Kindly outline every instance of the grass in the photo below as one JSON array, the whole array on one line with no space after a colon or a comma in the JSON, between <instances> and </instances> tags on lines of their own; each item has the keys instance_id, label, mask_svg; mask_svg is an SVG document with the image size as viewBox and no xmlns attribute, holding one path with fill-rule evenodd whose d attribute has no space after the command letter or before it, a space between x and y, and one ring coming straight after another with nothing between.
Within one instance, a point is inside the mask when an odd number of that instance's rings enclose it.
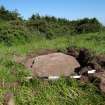
<instances>
[{"instance_id":1,"label":"grass","mask_svg":"<svg viewBox=\"0 0 105 105\"><path fill-rule=\"evenodd\" d=\"M103 32L101 33L96 33L84 34L71 36L67 36L63 37L65 36L54 38L56 39L48 40L44 38L41 38L37 36L30 41L32 42L25 42L24 44L20 44L18 43L10 47L6 46L5 46L2 44L0 44L0 50L1 48L0 52L1 56L3 54L4 56L4 54L8 55L6 54L11 54L16 53L21 55L25 55L31 52L36 52L41 49L60 49L64 50L68 47L72 46L76 46L80 48L85 47L83 48L87 48L94 52L99 54L100 53L105 53L105 43L104 41L105 37L105 33Z\"/></svg>"},{"instance_id":2,"label":"grass","mask_svg":"<svg viewBox=\"0 0 105 105\"><path fill-rule=\"evenodd\" d=\"M105 103L105 97L98 91L97 91L96 87L95 87L91 84L86 85L86 84L82 86L76 81L69 79L67 80L63 78L59 80L54 82L50 81L33 80L32 82L25 82L20 86L16 89L9 89L14 93L15 97L16 105L104 105Z\"/></svg>"},{"instance_id":3,"label":"grass","mask_svg":"<svg viewBox=\"0 0 105 105\"><path fill-rule=\"evenodd\" d=\"M43 38L38 37L38 36L32 39L30 43L29 42L25 42L24 44L15 43L15 44L9 47L2 44L0 44L0 82L12 84L11 83L18 81L19 81L19 85L18 88L14 87L10 88L1 87L0 90L0 105L2 105L3 101L3 94L9 91L13 92L15 97L16 105L105 105L105 96L99 92L99 91L94 85L90 84L81 84L78 82L74 80L61 78L60 80L52 82L53 81L44 81L36 79L35 79L31 81L25 81L24 77L31 75L29 71L22 65L15 62L14 62L13 58L13 54L17 54L22 56L26 56L28 53L32 52L36 53L37 52L41 49L59 49L66 52L66 48L72 46L76 46L80 48L84 47L89 49L97 54L104 53L105 53L105 41L104 43L105 36L105 32L99 32L101 33L96 33L84 34L72 36L66 36L58 37L54 39L50 40Z\"/></svg>"}]
</instances>

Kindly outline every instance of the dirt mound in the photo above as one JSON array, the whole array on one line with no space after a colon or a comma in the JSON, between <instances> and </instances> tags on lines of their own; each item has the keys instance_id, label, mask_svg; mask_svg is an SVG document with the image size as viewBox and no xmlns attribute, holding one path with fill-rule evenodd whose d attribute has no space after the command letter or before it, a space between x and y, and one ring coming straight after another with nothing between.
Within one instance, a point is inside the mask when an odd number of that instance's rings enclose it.
<instances>
[{"instance_id":1,"label":"dirt mound","mask_svg":"<svg viewBox=\"0 0 105 105\"><path fill-rule=\"evenodd\" d=\"M84 48L82 48L81 50L80 48L79 55L77 58L77 59L79 62L81 66L82 67L83 67L87 66L89 62L92 58L92 54L89 52L90 51Z\"/></svg>"},{"instance_id":2,"label":"dirt mound","mask_svg":"<svg viewBox=\"0 0 105 105\"><path fill-rule=\"evenodd\" d=\"M66 54L70 55L76 58L77 59L79 55L79 49L75 47L69 47L71 48L68 47L67 49L67 53Z\"/></svg>"},{"instance_id":3,"label":"dirt mound","mask_svg":"<svg viewBox=\"0 0 105 105\"><path fill-rule=\"evenodd\" d=\"M98 65L99 63L100 65L104 70L105 68L105 54L101 54L96 57Z\"/></svg>"},{"instance_id":4,"label":"dirt mound","mask_svg":"<svg viewBox=\"0 0 105 105\"><path fill-rule=\"evenodd\" d=\"M88 49L84 48L78 49L80 48L73 47L71 48L67 48L67 54L75 57L79 63L80 64L80 68L76 69L75 71L79 74L85 74L88 70L93 69L94 69L94 63L91 63L92 59L94 58L93 55Z\"/></svg>"},{"instance_id":5,"label":"dirt mound","mask_svg":"<svg viewBox=\"0 0 105 105\"><path fill-rule=\"evenodd\" d=\"M80 49L74 47L72 48L67 48L67 54L70 55L74 56L78 61L80 63L81 67L75 71L79 74L82 75L81 81L84 82L85 82L89 81L93 83L95 82L95 85L99 87L99 89L103 92L105 92L105 54L95 55L95 54L91 52L87 49L84 48ZM96 73L92 75L88 75L87 72L90 70L92 69L96 70Z\"/></svg>"},{"instance_id":6,"label":"dirt mound","mask_svg":"<svg viewBox=\"0 0 105 105\"><path fill-rule=\"evenodd\" d=\"M92 82L96 83L94 84L97 85L102 92L105 92L105 71L101 72L95 73L93 77L95 77L93 79L95 80Z\"/></svg>"},{"instance_id":7,"label":"dirt mound","mask_svg":"<svg viewBox=\"0 0 105 105\"><path fill-rule=\"evenodd\" d=\"M100 71L105 68L105 55L95 55L92 51L91 53L88 49L84 48L80 48L82 49L77 48L73 47L75 48L67 48L67 54L75 57L80 64L81 66L80 70L84 68L85 67L89 68L90 69L94 69L98 71Z\"/></svg>"},{"instance_id":8,"label":"dirt mound","mask_svg":"<svg viewBox=\"0 0 105 105\"><path fill-rule=\"evenodd\" d=\"M67 54L73 56L77 59L81 66L82 67L83 67L87 66L89 62L92 58L93 57L91 52L87 49L85 48L81 48L81 49L74 47L70 47L72 48L67 48Z\"/></svg>"}]
</instances>

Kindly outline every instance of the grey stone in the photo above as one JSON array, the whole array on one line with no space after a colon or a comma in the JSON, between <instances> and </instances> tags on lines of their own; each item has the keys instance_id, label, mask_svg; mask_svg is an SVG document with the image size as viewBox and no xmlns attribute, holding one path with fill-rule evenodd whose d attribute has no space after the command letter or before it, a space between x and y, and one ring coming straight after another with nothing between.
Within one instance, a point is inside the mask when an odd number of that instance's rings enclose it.
<instances>
[{"instance_id":1,"label":"grey stone","mask_svg":"<svg viewBox=\"0 0 105 105\"><path fill-rule=\"evenodd\" d=\"M30 60L28 61L31 61L32 65L30 67L28 64L28 68L29 66L32 70L34 76L42 77L57 76L68 76L74 73L75 69L79 67L80 67L80 66L77 60L72 56L67 55L62 53L52 53L50 54L38 56L34 58L33 58ZM34 61L31 60L33 59Z\"/></svg>"}]
</instances>

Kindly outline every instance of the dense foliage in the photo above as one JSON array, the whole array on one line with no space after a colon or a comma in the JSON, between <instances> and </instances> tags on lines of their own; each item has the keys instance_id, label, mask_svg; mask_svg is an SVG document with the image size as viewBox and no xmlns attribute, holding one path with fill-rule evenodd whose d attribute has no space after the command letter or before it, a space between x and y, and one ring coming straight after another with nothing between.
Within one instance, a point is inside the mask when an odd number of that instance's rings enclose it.
<instances>
[{"instance_id":1,"label":"dense foliage","mask_svg":"<svg viewBox=\"0 0 105 105\"><path fill-rule=\"evenodd\" d=\"M92 19L86 18L80 20L72 21L66 19L58 18L57 18L53 16L41 16L38 14L33 15L27 20L23 20L19 13L15 10L16 11L10 11L6 10L2 5L0 8L0 41L3 42L7 43L7 44L11 42L15 42L15 39L24 40L28 41L27 40L32 38L32 36L35 36L37 32L38 33L42 36L48 38L46 39L51 39L56 37L59 36L72 35L84 33L97 32L101 31L103 28L102 24L95 18L90 18Z\"/></svg>"}]
</instances>

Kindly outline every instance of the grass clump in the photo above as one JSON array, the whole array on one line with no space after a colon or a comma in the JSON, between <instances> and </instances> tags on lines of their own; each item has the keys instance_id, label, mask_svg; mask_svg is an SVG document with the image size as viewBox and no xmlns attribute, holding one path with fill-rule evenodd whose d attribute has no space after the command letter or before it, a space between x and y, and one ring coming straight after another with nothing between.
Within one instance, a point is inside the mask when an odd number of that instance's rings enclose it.
<instances>
[{"instance_id":1,"label":"grass clump","mask_svg":"<svg viewBox=\"0 0 105 105\"><path fill-rule=\"evenodd\" d=\"M14 91L16 101L17 105L49 105L104 105L105 103L104 97L98 92L96 87L94 87L91 83L90 85L84 84L86 85L85 88L84 88L79 85L81 84L76 81L69 79L67 80L62 78L62 79L55 81L44 81L38 80L36 81L40 81L36 83L38 84L31 84L29 81L29 85L22 85L21 87Z\"/></svg>"}]
</instances>

